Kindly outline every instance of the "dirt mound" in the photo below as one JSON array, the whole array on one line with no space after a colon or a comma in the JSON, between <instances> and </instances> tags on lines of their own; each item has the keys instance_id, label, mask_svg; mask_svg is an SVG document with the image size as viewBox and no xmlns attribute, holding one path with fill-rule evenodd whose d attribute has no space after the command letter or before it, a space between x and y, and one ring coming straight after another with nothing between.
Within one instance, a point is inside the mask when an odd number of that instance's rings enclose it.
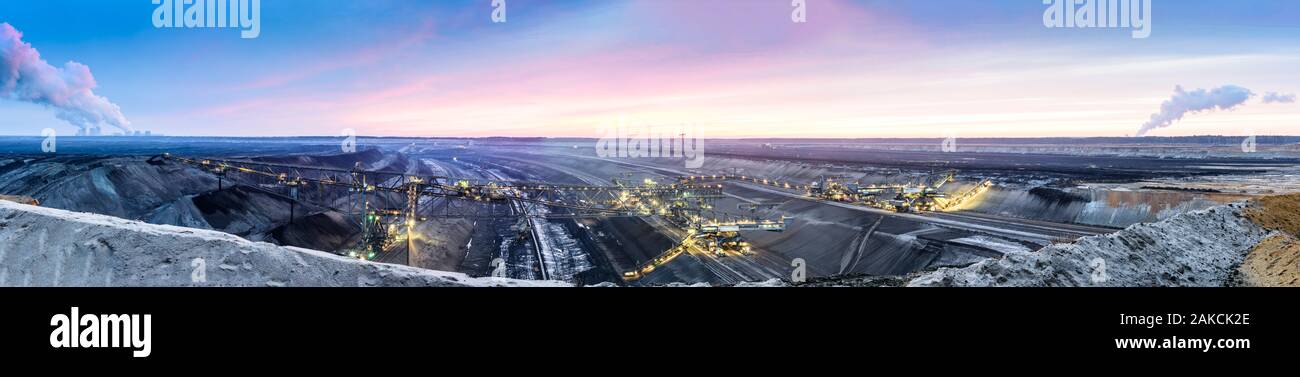
<instances>
[{"instance_id":1,"label":"dirt mound","mask_svg":"<svg viewBox=\"0 0 1300 377\"><path fill-rule=\"evenodd\" d=\"M1300 240L1287 234L1277 234L1259 243L1251 250L1239 269L1241 280L1239 284L1248 286L1291 287L1300 286Z\"/></svg>"},{"instance_id":2,"label":"dirt mound","mask_svg":"<svg viewBox=\"0 0 1300 377\"><path fill-rule=\"evenodd\" d=\"M32 205L39 205L39 201L29 196L18 196L4 195L0 195L0 200L9 201L23 204Z\"/></svg>"},{"instance_id":3,"label":"dirt mound","mask_svg":"<svg viewBox=\"0 0 1300 377\"><path fill-rule=\"evenodd\" d=\"M1249 253L1239 269L1242 285L1255 286L1300 286L1300 237L1300 209L1300 193L1257 199L1242 214L1261 227L1280 232L1257 244Z\"/></svg>"},{"instance_id":4,"label":"dirt mound","mask_svg":"<svg viewBox=\"0 0 1300 377\"><path fill-rule=\"evenodd\" d=\"M1248 208L1244 211L1244 215L1261 226L1269 229L1283 231L1293 236L1300 236L1300 193L1294 194L1275 196L1258 199Z\"/></svg>"}]
</instances>

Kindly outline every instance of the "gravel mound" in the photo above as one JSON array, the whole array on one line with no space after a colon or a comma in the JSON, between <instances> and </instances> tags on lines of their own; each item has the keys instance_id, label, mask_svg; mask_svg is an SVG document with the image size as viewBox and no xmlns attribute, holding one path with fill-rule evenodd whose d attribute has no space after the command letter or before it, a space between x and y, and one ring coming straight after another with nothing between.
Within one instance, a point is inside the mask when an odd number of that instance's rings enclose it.
<instances>
[{"instance_id":1,"label":"gravel mound","mask_svg":"<svg viewBox=\"0 0 1300 377\"><path fill-rule=\"evenodd\" d=\"M0 201L0 286L566 286L560 282L539 282L494 278L471 278L464 274L419 269L403 266L360 261L319 251L254 242L223 232L151 224L95 214L81 213Z\"/></svg>"},{"instance_id":2,"label":"gravel mound","mask_svg":"<svg viewBox=\"0 0 1300 377\"><path fill-rule=\"evenodd\" d=\"M1003 258L985 260L963 268L947 268L919 276L910 282L909 286L1116 286L1134 287L1151 286L1224 286L1252 248L1271 235L1270 231L1244 217L1245 202L1181 214L1161 222L1135 225L1114 234L1082 238L1077 243L1048 246L1036 252L1007 253Z\"/></svg>"}]
</instances>

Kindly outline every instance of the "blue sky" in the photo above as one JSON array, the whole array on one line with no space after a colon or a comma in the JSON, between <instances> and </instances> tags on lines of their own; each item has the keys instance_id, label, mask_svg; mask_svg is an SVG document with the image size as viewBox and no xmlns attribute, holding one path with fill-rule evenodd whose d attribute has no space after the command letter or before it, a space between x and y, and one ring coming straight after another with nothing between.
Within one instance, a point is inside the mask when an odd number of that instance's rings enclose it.
<instances>
[{"instance_id":1,"label":"blue sky","mask_svg":"<svg viewBox=\"0 0 1300 377\"><path fill-rule=\"evenodd\" d=\"M736 0L546 1L507 0L507 23L491 23L492 0L262 0L261 37L242 40L235 29L154 29L150 0L0 1L0 22L9 23L53 67L73 60L89 67L98 85L93 92L119 106L133 128L174 135L338 135L344 128L370 135L437 136L600 136L599 125L622 121L652 124L695 124L712 137L816 136L821 137L1066 136L1121 136L1135 132L1180 85L1189 89L1239 85L1261 94L1300 92L1300 2L1283 0L1208 1L1204 0L1154 1L1152 37L1134 40L1128 30L1045 28L1041 0L963 1L808 0L808 23L790 22L790 0ZM1155 135L1274 133L1300 135L1300 108L1293 104L1261 104L1257 98L1231 111L1193 114ZM41 105L0 98L0 134L37 135L47 126L70 134L75 128Z\"/></svg>"}]
</instances>

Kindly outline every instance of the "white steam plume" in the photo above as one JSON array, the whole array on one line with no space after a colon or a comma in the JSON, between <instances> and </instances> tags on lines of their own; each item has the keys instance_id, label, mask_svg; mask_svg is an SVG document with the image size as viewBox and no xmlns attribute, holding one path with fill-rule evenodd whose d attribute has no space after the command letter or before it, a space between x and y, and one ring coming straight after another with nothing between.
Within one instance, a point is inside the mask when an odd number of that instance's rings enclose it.
<instances>
[{"instance_id":1,"label":"white steam plume","mask_svg":"<svg viewBox=\"0 0 1300 377\"><path fill-rule=\"evenodd\" d=\"M41 58L40 53L29 44L22 41L23 34L7 23L0 23L0 98L39 104L56 109L56 117L79 127L83 130L102 125L110 125L130 134L130 123L121 112L120 108L103 97L95 95L92 91L97 85L88 67L78 62L66 62L62 68L52 66Z\"/></svg>"},{"instance_id":2,"label":"white steam plume","mask_svg":"<svg viewBox=\"0 0 1300 377\"><path fill-rule=\"evenodd\" d=\"M1243 104L1255 94L1248 89L1239 86L1227 85L1210 90L1200 89L1192 91L1186 91L1180 86L1176 87L1174 96L1162 104L1160 112L1152 115L1150 120L1142 126L1136 136L1142 136L1155 129L1168 127L1180 120L1187 114L1218 110L1229 110Z\"/></svg>"}]
</instances>

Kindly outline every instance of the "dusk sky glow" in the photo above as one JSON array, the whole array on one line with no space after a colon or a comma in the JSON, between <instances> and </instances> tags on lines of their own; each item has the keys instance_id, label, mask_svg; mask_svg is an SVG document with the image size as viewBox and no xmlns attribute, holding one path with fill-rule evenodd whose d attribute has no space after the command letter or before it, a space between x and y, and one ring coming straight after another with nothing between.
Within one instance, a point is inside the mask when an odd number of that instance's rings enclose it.
<instances>
[{"instance_id":1,"label":"dusk sky glow","mask_svg":"<svg viewBox=\"0 0 1300 377\"><path fill-rule=\"evenodd\" d=\"M1126 29L1046 29L1042 0L968 1L808 0L807 23L790 22L791 0L508 1L508 23L491 23L491 0L400 1L396 0L262 0L260 37L241 40L238 31L213 29L157 29L149 22L155 7L149 0L0 1L0 23L9 23L54 67L73 60L89 67L98 85L94 92L118 105L134 127L168 135L255 136L339 135L342 128L373 136L513 136L600 137L599 126L620 121L656 125L694 124L708 137L845 137L1123 136L1134 134L1179 87L1193 89L1238 85L1259 95L1237 109L1191 114L1175 125L1153 131L1152 136L1195 135L1300 134L1300 103L1262 103L1264 93L1300 93L1300 2L1284 0L1211 1L1154 1L1152 36L1134 40ZM69 134L77 129L37 104L0 99L0 135L37 135L47 126Z\"/></svg>"}]
</instances>

